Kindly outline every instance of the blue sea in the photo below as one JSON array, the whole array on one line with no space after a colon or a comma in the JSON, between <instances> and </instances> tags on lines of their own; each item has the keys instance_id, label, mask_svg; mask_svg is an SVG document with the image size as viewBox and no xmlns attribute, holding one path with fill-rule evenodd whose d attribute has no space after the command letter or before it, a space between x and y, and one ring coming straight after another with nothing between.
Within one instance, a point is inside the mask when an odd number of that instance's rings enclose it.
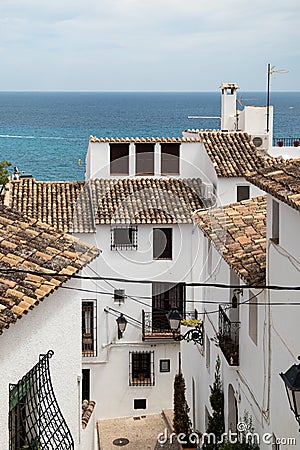
<instances>
[{"instance_id":1,"label":"blue sea","mask_svg":"<svg viewBox=\"0 0 300 450\"><path fill-rule=\"evenodd\" d=\"M84 163L90 135L101 137L157 137L180 137L183 129L192 128L219 129L219 119L189 119L188 115L220 116L220 93L196 92L36 92L0 92L0 160L6 159L23 171L31 174L38 180L84 180ZM274 107L274 138L288 137L300 139L300 92L271 92L271 103ZM245 105L266 105L266 94L262 92L244 92L243 97ZM77 165L80 158L83 162L82 166Z\"/></svg>"}]
</instances>

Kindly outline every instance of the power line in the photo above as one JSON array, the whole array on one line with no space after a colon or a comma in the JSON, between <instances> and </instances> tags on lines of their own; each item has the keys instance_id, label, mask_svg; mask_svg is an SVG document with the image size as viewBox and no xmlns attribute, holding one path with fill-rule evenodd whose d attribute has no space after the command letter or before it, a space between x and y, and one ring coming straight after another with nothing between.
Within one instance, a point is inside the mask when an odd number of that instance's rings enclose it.
<instances>
[{"instance_id":1,"label":"power line","mask_svg":"<svg viewBox=\"0 0 300 450\"><path fill-rule=\"evenodd\" d=\"M90 276L72 275L71 278L78 279L87 280L112 281L135 284L150 284L154 283L171 284L176 285L181 284L187 287L212 287L224 289L261 289L265 290L294 291L300 291L300 286L291 286L269 285L238 285L218 283L193 282L171 281L143 280L121 278L115 277ZM6 274L10 274L20 273L46 277L45 276L68 278L68 274L61 274L54 272L42 272L26 270L10 269L0 269L0 273Z\"/></svg>"}]
</instances>

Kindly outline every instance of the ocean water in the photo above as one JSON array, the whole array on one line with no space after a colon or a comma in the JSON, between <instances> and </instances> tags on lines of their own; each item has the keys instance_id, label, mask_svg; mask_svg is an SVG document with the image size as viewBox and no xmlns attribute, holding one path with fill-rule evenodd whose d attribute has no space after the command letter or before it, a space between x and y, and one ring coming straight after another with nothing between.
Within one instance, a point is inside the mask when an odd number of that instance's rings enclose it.
<instances>
[{"instance_id":1,"label":"ocean water","mask_svg":"<svg viewBox=\"0 0 300 450\"><path fill-rule=\"evenodd\" d=\"M90 134L99 137L152 137L180 137L183 129L194 128L219 129L219 119L189 119L188 115L220 116L220 92L208 93L199 92L193 93L177 92L59 92L0 92L0 159L6 159L21 170L31 174L38 180L84 180L84 163ZM274 138L288 137L300 139L300 92L273 92L270 103L274 106ZM243 93L244 105L266 105L266 95L262 92ZM78 159L82 159L83 165L78 166Z\"/></svg>"}]
</instances>

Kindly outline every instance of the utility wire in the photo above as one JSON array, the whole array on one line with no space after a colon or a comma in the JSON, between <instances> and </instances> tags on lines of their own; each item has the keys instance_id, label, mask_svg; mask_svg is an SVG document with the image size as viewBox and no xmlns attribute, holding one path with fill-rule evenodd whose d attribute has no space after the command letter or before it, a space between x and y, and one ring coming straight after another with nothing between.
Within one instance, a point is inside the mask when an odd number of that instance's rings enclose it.
<instances>
[{"instance_id":1,"label":"utility wire","mask_svg":"<svg viewBox=\"0 0 300 450\"><path fill-rule=\"evenodd\" d=\"M117 282L141 284L151 284L155 282L177 285L175 284L182 284L187 287L212 287L224 289L262 289L266 290L295 291L300 291L300 286L291 286L269 285L236 285L217 283L192 282L172 281L143 280L129 279L115 277L89 276L72 275L71 278L75 279L90 280L115 281ZM61 277L66 278L69 276L66 274L62 274L54 272L45 272L24 270L14 269L0 269L0 273L7 274L13 273L11 274L19 273L30 274L38 276L42 276Z\"/></svg>"}]
</instances>

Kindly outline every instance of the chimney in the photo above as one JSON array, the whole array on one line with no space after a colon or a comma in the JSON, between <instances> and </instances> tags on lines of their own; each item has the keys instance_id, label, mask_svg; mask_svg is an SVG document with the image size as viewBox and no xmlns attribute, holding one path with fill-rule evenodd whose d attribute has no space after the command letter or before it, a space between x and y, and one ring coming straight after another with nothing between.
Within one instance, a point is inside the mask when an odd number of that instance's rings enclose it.
<instances>
[{"instance_id":1,"label":"chimney","mask_svg":"<svg viewBox=\"0 0 300 450\"><path fill-rule=\"evenodd\" d=\"M221 130L228 130L232 131L237 129L237 123L236 125L237 120L236 113L237 89L239 89L238 85L234 83L222 83L221 86Z\"/></svg>"}]
</instances>

